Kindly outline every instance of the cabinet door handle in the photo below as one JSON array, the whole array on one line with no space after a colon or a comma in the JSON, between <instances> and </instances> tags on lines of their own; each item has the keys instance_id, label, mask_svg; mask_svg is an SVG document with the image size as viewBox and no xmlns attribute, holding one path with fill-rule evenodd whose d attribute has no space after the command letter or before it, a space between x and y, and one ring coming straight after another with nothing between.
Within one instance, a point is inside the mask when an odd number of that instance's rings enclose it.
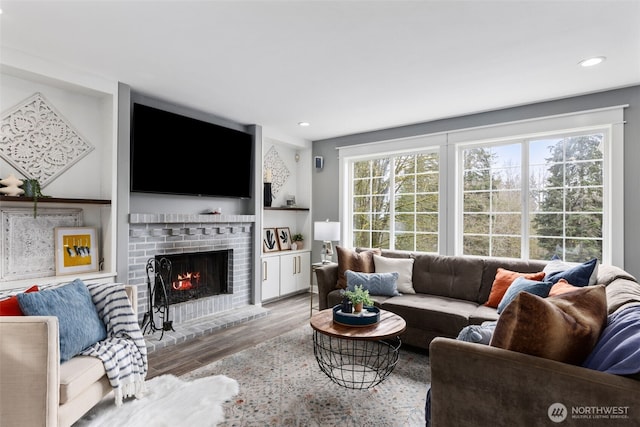
<instances>
[{"instance_id":1,"label":"cabinet door handle","mask_svg":"<svg viewBox=\"0 0 640 427\"><path fill-rule=\"evenodd\" d=\"M297 256L298 262L298 267L297 272L298 274L301 273L301 256Z\"/></svg>"},{"instance_id":2,"label":"cabinet door handle","mask_svg":"<svg viewBox=\"0 0 640 427\"><path fill-rule=\"evenodd\" d=\"M266 281L267 279L267 265L266 261L263 261L263 281Z\"/></svg>"}]
</instances>

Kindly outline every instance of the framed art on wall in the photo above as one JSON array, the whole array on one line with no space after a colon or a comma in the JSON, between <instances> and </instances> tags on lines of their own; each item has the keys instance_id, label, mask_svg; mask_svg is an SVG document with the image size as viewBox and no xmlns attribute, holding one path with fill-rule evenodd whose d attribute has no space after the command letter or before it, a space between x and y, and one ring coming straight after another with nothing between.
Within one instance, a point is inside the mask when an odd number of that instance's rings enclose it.
<instances>
[{"instance_id":1,"label":"framed art on wall","mask_svg":"<svg viewBox=\"0 0 640 427\"><path fill-rule=\"evenodd\" d=\"M283 228L278 228L276 229L279 247L281 251L284 250L290 250L291 248L291 236L290 231L288 227L281 227Z\"/></svg>"},{"instance_id":2,"label":"framed art on wall","mask_svg":"<svg viewBox=\"0 0 640 427\"><path fill-rule=\"evenodd\" d=\"M270 252L278 251L279 249L278 243L276 235L276 228L264 228L263 231L262 242L263 240L263 250L265 253Z\"/></svg>"},{"instance_id":3,"label":"framed art on wall","mask_svg":"<svg viewBox=\"0 0 640 427\"><path fill-rule=\"evenodd\" d=\"M98 271L99 265L99 255L97 235L97 228L93 227L57 227L54 229L55 247L55 265L56 275L62 275L91 272Z\"/></svg>"}]
</instances>

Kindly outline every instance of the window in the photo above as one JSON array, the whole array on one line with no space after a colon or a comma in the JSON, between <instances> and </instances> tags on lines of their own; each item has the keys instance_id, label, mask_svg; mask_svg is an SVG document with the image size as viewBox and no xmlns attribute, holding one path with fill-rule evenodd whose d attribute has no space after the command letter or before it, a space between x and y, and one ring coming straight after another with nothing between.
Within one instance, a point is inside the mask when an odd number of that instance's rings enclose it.
<instances>
[{"instance_id":1,"label":"window","mask_svg":"<svg viewBox=\"0 0 640 427\"><path fill-rule=\"evenodd\" d=\"M468 148L460 147L462 158L462 200L463 212L462 242L463 254L534 259L549 259L555 255L567 261L582 261L595 257L602 259L602 251L604 196L604 173L603 154L606 131L589 132L572 135L555 135L515 142L491 144Z\"/></svg>"},{"instance_id":2,"label":"window","mask_svg":"<svg viewBox=\"0 0 640 427\"><path fill-rule=\"evenodd\" d=\"M351 208L353 241L355 246L430 252L438 252L439 161L437 152L413 153L352 162L352 170L351 191L353 195Z\"/></svg>"},{"instance_id":3,"label":"window","mask_svg":"<svg viewBox=\"0 0 640 427\"><path fill-rule=\"evenodd\" d=\"M339 148L341 165L340 176L341 223L343 227L343 245L439 253L447 255L472 255L546 260L555 255L566 261L582 262L596 256L601 262L623 266L624 253L623 151L623 106L467 129L398 140L393 140Z\"/></svg>"}]
</instances>

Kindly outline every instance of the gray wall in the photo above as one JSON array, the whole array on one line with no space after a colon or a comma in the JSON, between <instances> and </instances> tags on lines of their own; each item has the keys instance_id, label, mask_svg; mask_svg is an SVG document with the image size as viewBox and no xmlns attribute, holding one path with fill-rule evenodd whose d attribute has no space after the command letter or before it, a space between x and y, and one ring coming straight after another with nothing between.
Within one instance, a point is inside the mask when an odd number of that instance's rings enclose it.
<instances>
[{"instance_id":1,"label":"gray wall","mask_svg":"<svg viewBox=\"0 0 640 427\"><path fill-rule=\"evenodd\" d=\"M573 112L626 104L630 105L625 110L624 145L624 217L625 237L624 241L625 265L626 270L640 279L640 167L636 164L640 162L640 85L626 88L511 108L387 129L316 141L313 142L313 156L324 156L325 161L323 170L314 170L312 191L313 199L313 222L329 218L336 221L339 217L338 194L338 175L339 171L337 147L434 133L472 127ZM321 248L321 243L313 242L313 257L318 259Z\"/></svg>"}]
</instances>

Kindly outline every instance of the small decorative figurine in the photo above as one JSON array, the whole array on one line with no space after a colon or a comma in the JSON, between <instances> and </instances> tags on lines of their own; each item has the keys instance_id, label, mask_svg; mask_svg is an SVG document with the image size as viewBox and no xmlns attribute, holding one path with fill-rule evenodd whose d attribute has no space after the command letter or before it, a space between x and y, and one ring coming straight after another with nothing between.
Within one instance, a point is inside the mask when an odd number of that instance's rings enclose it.
<instances>
[{"instance_id":1,"label":"small decorative figurine","mask_svg":"<svg viewBox=\"0 0 640 427\"><path fill-rule=\"evenodd\" d=\"M11 173L7 178L0 180L0 185L6 186L0 188L0 194L4 194L8 196L18 196L24 193L24 190L19 187L23 185L23 182L17 178Z\"/></svg>"},{"instance_id":2,"label":"small decorative figurine","mask_svg":"<svg viewBox=\"0 0 640 427\"><path fill-rule=\"evenodd\" d=\"M345 296L342 301L342 305L341 309L343 313L352 313L353 309L353 305L351 301Z\"/></svg>"}]
</instances>

